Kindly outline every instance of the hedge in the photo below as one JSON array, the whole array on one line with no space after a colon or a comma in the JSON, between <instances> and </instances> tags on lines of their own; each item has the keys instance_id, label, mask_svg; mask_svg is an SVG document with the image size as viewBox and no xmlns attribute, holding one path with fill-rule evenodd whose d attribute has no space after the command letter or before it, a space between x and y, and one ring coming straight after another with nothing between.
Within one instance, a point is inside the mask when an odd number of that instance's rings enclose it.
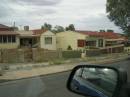
<instances>
[{"instance_id":1,"label":"hedge","mask_svg":"<svg viewBox=\"0 0 130 97\"><path fill-rule=\"evenodd\" d=\"M62 57L65 58L80 58L81 56L81 51L73 51L69 50L71 51L62 51Z\"/></svg>"}]
</instances>

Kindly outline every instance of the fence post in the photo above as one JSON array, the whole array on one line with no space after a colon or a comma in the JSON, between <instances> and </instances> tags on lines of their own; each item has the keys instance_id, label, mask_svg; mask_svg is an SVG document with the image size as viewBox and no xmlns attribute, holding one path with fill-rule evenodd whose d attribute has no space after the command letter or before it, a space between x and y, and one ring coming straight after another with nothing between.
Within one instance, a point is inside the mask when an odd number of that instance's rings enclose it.
<instances>
[{"instance_id":1,"label":"fence post","mask_svg":"<svg viewBox=\"0 0 130 97\"><path fill-rule=\"evenodd\" d=\"M22 49L18 49L18 57L19 55L18 61L22 62L26 61L24 59L24 51Z\"/></svg>"},{"instance_id":2,"label":"fence post","mask_svg":"<svg viewBox=\"0 0 130 97\"><path fill-rule=\"evenodd\" d=\"M59 57L59 58L63 58L62 53L62 49L58 49Z\"/></svg>"}]
</instances>

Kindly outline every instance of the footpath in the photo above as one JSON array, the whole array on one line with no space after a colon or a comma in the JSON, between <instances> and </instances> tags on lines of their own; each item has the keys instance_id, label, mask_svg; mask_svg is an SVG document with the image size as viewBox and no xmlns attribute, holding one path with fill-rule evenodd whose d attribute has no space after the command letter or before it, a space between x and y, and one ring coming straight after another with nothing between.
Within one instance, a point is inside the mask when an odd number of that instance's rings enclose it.
<instances>
[{"instance_id":1,"label":"footpath","mask_svg":"<svg viewBox=\"0 0 130 97\"><path fill-rule=\"evenodd\" d=\"M17 64L11 65L10 65L9 69L5 71L5 72L1 77L0 75L0 80L13 80L32 77L36 76L45 75L46 75L50 74L63 72L72 70L75 66L80 65L89 65L96 64L94 65L101 64L105 64L103 65L112 64L114 62L116 62L127 59L129 57L128 54L122 53L118 54L112 54L106 55L95 57L87 57L83 59L70 59L61 64L56 64L50 65L48 62L44 63L19 63L16 65Z\"/></svg>"}]
</instances>

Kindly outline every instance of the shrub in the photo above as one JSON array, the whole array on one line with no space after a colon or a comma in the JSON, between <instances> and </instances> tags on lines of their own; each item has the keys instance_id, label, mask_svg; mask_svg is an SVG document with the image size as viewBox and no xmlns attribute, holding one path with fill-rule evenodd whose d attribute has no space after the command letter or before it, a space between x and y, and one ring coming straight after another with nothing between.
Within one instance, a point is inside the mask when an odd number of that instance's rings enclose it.
<instances>
[{"instance_id":1,"label":"shrub","mask_svg":"<svg viewBox=\"0 0 130 97\"><path fill-rule=\"evenodd\" d=\"M63 58L80 58L81 56L81 51L63 51L62 54Z\"/></svg>"}]
</instances>

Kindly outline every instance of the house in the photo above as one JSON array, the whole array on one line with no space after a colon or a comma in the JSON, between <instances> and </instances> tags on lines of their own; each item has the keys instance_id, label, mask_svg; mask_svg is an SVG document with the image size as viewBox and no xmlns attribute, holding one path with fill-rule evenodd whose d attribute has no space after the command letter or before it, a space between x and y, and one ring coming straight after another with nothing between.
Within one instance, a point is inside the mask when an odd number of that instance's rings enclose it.
<instances>
[{"instance_id":1,"label":"house","mask_svg":"<svg viewBox=\"0 0 130 97\"><path fill-rule=\"evenodd\" d=\"M123 39L119 34L112 32L104 32L88 31L79 31L79 30L74 32L72 31L67 31L59 33L56 34L57 40L57 49L67 50L67 49L71 47L72 50L93 49L101 49L105 48L123 46L121 43L122 43Z\"/></svg>"},{"instance_id":2,"label":"house","mask_svg":"<svg viewBox=\"0 0 130 97\"><path fill-rule=\"evenodd\" d=\"M14 32L14 27L10 27L2 24L0 24L0 49L12 49L20 47L19 46L19 36L17 32L15 30Z\"/></svg>"},{"instance_id":3,"label":"house","mask_svg":"<svg viewBox=\"0 0 130 97\"><path fill-rule=\"evenodd\" d=\"M67 50L70 46L72 50L77 50L81 48L81 50L84 45L85 45L85 41L83 40L86 40L87 35L86 35L79 33L71 31L64 31L66 32L61 32L56 34L57 44L57 49ZM77 43L80 42L80 44Z\"/></svg>"},{"instance_id":4,"label":"house","mask_svg":"<svg viewBox=\"0 0 130 97\"><path fill-rule=\"evenodd\" d=\"M10 27L2 24L0 24L0 31L14 31L14 27Z\"/></svg>"},{"instance_id":5,"label":"house","mask_svg":"<svg viewBox=\"0 0 130 97\"><path fill-rule=\"evenodd\" d=\"M86 48L92 48L105 47L105 42L103 37L97 35L97 33L93 32L86 33L82 32L75 31L77 32L70 31L67 31L59 33L56 34L57 40L57 49L67 50L69 46L70 48L71 46L72 50L78 50Z\"/></svg>"},{"instance_id":6,"label":"house","mask_svg":"<svg viewBox=\"0 0 130 97\"><path fill-rule=\"evenodd\" d=\"M102 47L100 48L105 47L119 45L124 41L125 41L124 37L117 33L113 32L99 32L93 31L95 32L89 31L76 31L85 35L88 35L90 37L86 39L87 43L86 44L88 43L92 45L89 41L92 41L92 38L95 37L95 41L94 39L93 41L94 44L98 44L97 45L93 45L94 46L98 48ZM91 45L86 45L89 46Z\"/></svg>"},{"instance_id":7,"label":"house","mask_svg":"<svg viewBox=\"0 0 130 97\"><path fill-rule=\"evenodd\" d=\"M56 50L56 35L50 31L38 29L34 30L31 30L27 31L23 30L25 31L17 31L17 32L19 35L20 42L20 46L21 48L26 47L28 47L33 48L31 47L36 48L42 48L50 50Z\"/></svg>"},{"instance_id":8,"label":"house","mask_svg":"<svg viewBox=\"0 0 130 97\"><path fill-rule=\"evenodd\" d=\"M17 32L13 31L0 31L0 49L12 49L20 47L19 46L19 36Z\"/></svg>"},{"instance_id":9,"label":"house","mask_svg":"<svg viewBox=\"0 0 130 97\"><path fill-rule=\"evenodd\" d=\"M35 35L34 36L33 31L27 31L23 30L21 31L17 31L17 32L19 35L19 41L20 45L19 43L21 49L22 48L26 48L24 47L29 48L30 48L35 46L35 47L38 47L38 45L36 46L36 44L38 43L38 39L39 35Z\"/></svg>"},{"instance_id":10,"label":"house","mask_svg":"<svg viewBox=\"0 0 130 97\"><path fill-rule=\"evenodd\" d=\"M56 35L52 32L48 30L43 30L45 31L41 30L37 29L38 30L33 30L34 35L40 35L39 40L39 47L42 48L50 50L56 50Z\"/></svg>"}]
</instances>

